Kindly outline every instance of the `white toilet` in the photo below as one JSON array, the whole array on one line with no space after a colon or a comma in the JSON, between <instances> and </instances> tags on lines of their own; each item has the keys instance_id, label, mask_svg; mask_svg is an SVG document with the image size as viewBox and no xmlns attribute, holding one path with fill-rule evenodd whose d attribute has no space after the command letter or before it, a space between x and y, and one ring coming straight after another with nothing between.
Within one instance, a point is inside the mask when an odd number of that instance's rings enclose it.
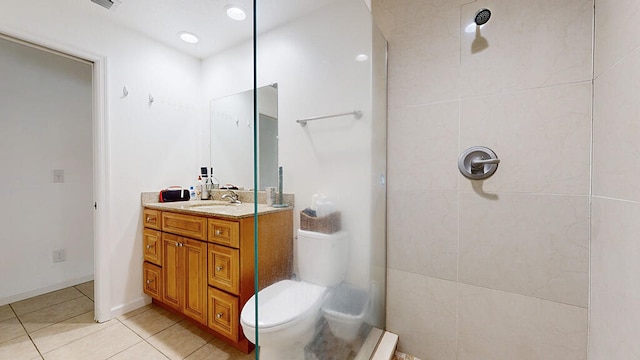
<instances>
[{"instance_id":1,"label":"white toilet","mask_svg":"<svg viewBox=\"0 0 640 360\"><path fill-rule=\"evenodd\" d=\"M258 293L258 340L260 348L260 356L262 360L289 359L293 360L304 359L304 347L315 335L315 325L320 316L320 308L324 300L327 287L339 284L344 278L348 261L348 237L345 231L329 234L298 230L297 255L300 281L284 280L269 286ZM246 338L255 344L256 340L255 295L248 300L241 312L241 325Z\"/></svg>"}]
</instances>

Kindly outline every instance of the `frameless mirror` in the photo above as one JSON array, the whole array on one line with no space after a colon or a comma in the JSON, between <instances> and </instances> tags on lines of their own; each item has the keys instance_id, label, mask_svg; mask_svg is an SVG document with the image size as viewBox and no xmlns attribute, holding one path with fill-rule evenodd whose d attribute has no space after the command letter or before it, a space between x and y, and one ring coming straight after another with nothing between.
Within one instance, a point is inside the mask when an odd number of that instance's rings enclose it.
<instances>
[{"instance_id":1,"label":"frameless mirror","mask_svg":"<svg viewBox=\"0 0 640 360\"><path fill-rule=\"evenodd\" d=\"M210 135L211 165L214 169L215 175L222 185L232 184L241 188L249 189L253 187L253 123L253 90L248 90L240 93L212 100L210 104ZM277 186L278 172L278 91L277 83L258 88L258 110L259 118L257 123L258 171L258 189L262 190L270 186Z\"/></svg>"}]
</instances>

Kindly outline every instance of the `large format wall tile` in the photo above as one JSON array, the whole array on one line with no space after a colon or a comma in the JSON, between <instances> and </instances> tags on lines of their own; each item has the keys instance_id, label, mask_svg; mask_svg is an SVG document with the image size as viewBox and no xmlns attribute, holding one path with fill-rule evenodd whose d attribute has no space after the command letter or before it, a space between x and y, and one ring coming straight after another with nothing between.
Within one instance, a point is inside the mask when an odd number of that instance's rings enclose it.
<instances>
[{"instance_id":1,"label":"large format wall tile","mask_svg":"<svg viewBox=\"0 0 640 360\"><path fill-rule=\"evenodd\" d=\"M556 86L462 100L461 111L460 153L468 147L480 145L487 146L496 152L501 162L495 175L483 183L484 191L519 192L584 195L589 194L591 130L591 82L583 82L575 84ZM472 190L472 182L462 176L458 176L462 189Z\"/></svg>"},{"instance_id":2,"label":"large format wall tile","mask_svg":"<svg viewBox=\"0 0 640 360\"><path fill-rule=\"evenodd\" d=\"M593 190L594 195L630 200L640 201L640 187L636 184L640 178L640 163L639 159L640 149L640 121L640 103L637 98L640 91L640 49L614 67L595 80L594 121Z\"/></svg>"},{"instance_id":3,"label":"large format wall tile","mask_svg":"<svg viewBox=\"0 0 640 360\"><path fill-rule=\"evenodd\" d=\"M594 197L592 204L592 241L591 264L591 332L589 350L589 360L631 359L635 360L640 358L640 343L638 339L638 324L640 324L640 263L640 243L638 239L640 232L640 203L621 201Z\"/></svg>"},{"instance_id":4,"label":"large format wall tile","mask_svg":"<svg viewBox=\"0 0 640 360\"><path fill-rule=\"evenodd\" d=\"M457 283L389 269L388 274L387 303L387 329L399 335L398 349L422 359L437 360L456 360L456 307Z\"/></svg>"},{"instance_id":5,"label":"large format wall tile","mask_svg":"<svg viewBox=\"0 0 640 360\"><path fill-rule=\"evenodd\" d=\"M460 8L460 0L454 1L441 0L435 1L392 1L384 0L374 7L374 12L389 43L389 107L393 108L424 104L455 99L459 98L459 74L460 54L458 29Z\"/></svg>"},{"instance_id":6,"label":"large format wall tile","mask_svg":"<svg viewBox=\"0 0 640 360\"><path fill-rule=\"evenodd\" d=\"M464 21L460 24L461 40L461 92L463 98L467 97L500 92L590 80L592 76L592 44L593 0L540 0L536 1L524 0L478 0L462 7L461 17ZM468 33L464 29L472 23L477 10L484 7L489 8L492 12L491 20L482 28L478 39L475 31ZM477 51L484 40L489 44L483 51Z\"/></svg>"},{"instance_id":7,"label":"large format wall tile","mask_svg":"<svg viewBox=\"0 0 640 360\"><path fill-rule=\"evenodd\" d=\"M388 207L388 267L394 269L450 280L457 281L458 231L458 195L456 191L427 191L416 189L407 189L390 192Z\"/></svg>"},{"instance_id":8,"label":"large format wall tile","mask_svg":"<svg viewBox=\"0 0 640 360\"><path fill-rule=\"evenodd\" d=\"M458 153L459 101L447 102L410 108L390 110L389 114L388 135L389 142L388 149L388 173L390 190L422 189L437 190L457 190L457 169L456 165Z\"/></svg>"},{"instance_id":9,"label":"large format wall tile","mask_svg":"<svg viewBox=\"0 0 640 360\"><path fill-rule=\"evenodd\" d=\"M640 15L640 3L636 0L597 0L595 8L595 73L596 77L600 75L613 65L640 45L640 21L637 20Z\"/></svg>"},{"instance_id":10,"label":"large format wall tile","mask_svg":"<svg viewBox=\"0 0 640 360\"><path fill-rule=\"evenodd\" d=\"M484 198L475 193L463 192L460 196L460 235L459 280L465 283L585 307L588 301L589 241L589 200L587 196L554 196L511 194L499 194L499 198L494 200Z\"/></svg>"},{"instance_id":11,"label":"large format wall tile","mask_svg":"<svg viewBox=\"0 0 640 360\"><path fill-rule=\"evenodd\" d=\"M459 284L458 349L458 360L586 360L587 332L587 309L489 289Z\"/></svg>"}]
</instances>

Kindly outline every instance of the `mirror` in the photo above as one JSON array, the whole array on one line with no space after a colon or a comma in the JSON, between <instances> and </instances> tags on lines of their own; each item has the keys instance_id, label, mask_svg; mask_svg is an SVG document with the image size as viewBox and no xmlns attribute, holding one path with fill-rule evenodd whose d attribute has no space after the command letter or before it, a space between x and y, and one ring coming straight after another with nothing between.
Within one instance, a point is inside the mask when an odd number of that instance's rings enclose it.
<instances>
[{"instance_id":1,"label":"mirror","mask_svg":"<svg viewBox=\"0 0 640 360\"><path fill-rule=\"evenodd\" d=\"M214 169L214 174L222 186L226 184L232 184L240 188L253 189L253 90L248 90L240 93L212 100L210 104L210 135L211 165ZM278 91L277 83L258 88L258 111L259 115L257 144L258 148L258 189L262 190L270 186L277 186L278 174Z\"/></svg>"}]
</instances>

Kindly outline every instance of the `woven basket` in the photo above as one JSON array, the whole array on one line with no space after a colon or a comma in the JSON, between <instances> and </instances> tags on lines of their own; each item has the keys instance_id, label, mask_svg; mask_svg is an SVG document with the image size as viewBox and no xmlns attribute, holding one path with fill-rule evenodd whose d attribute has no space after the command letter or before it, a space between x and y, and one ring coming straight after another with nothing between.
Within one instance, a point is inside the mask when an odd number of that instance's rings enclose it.
<instances>
[{"instance_id":1,"label":"woven basket","mask_svg":"<svg viewBox=\"0 0 640 360\"><path fill-rule=\"evenodd\" d=\"M327 234L334 233L341 230L341 217L340 212L334 212L326 216L322 217L312 217L301 211L300 214L300 229L303 230L317 232Z\"/></svg>"}]
</instances>

